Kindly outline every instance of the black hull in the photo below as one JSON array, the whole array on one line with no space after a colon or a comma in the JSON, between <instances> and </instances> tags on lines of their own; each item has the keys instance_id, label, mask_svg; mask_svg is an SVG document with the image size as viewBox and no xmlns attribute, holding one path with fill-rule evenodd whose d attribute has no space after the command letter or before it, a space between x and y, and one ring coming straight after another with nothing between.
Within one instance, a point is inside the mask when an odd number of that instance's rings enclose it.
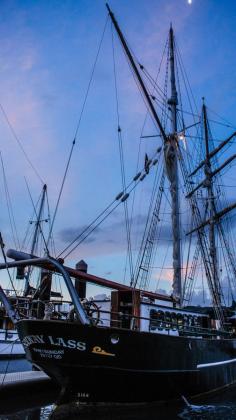
<instances>
[{"instance_id":1,"label":"black hull","mask_svg":"<svg viewBox=\"0 0 236 420\"><path fill-rule=\"evenodd\" d=\"M183 395L188 398L212 392L236 382L236 339L228 340L173 336L109 328L79 325L74 323L55 321L25 320L18 323L19 336L24 344L28 360L37 365L50 376L58 381L63 388L81 400L99 402L143 402L162 401L178 399Z\"/></svg>"}]
</instances>

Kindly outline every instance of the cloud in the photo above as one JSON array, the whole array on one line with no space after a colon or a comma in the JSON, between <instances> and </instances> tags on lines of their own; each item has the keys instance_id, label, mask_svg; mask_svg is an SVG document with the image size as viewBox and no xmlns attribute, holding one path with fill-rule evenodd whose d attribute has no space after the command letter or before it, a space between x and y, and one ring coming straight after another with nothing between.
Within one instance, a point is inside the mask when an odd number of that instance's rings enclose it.
<instances>
[{"instance_id":1,"label":"cloud","mask_svg":"<svg viewBox=\"0 0 236 420\"><path fill-rule=\"evenodd\" d=\"M91 255L96 255L125 252L127 249L127 240L124 213L120 211L118 213L114 213L112 219L116 221L106 221L92 232L79 246L73 255L77 255L81 250L86 251ZM143 236L147 220L147 215L141 214L137 214L132 218L131 237L131 245L134 255L139 249ZM154 239L161 250L168 248L172 254L172 230L171 219L169 216L169 220L162 221L157 225L156 238ZM86 229L88 225L84 225L76 227L70 227L58 231L57 238L62 249L66 243L67 246L71 242ZM165 273L164 278L170 280L173 276L172 272L162 272ZM81 238L82 239L91 231L91 227ZM183 225L186 225L186 221L184 218ZM182 235L185 240L185 234L183 231Z\"/></svg>"},{"instance_id":2,"label":"cloud","mask_svg":"<svg viewBox=\"0 0 236 420\"><path fill-rule=\"evenodd\" d=\"M212 301L208 293L205 293L207 292L202 290L200 291L193 291L192 298L191 302L186 304L188 305L186 306L191 305L210 306L212 305Z\"/></svg>"},{"instance_id":3,"label":"cloud","mask_svg":"<svg viewBox=\"0 0 236 420\"><path fill-rule=\"evenodd\" d=\"M71 243L75 238L79 236L79 241L84 239L86 235L86 233L87 232L83 233L85 230L86 232L87 226L85 225L77 228L66 228L59 232L59 236L61 240L65 243ZM92 235L88 238L86 238L86 242L88 243L92 242L96 239L96 235L102 230L100 228L96 228L96 231L92 233Z\"/></svg>"},{"instance_id":4,"label":"cloud","mask_svg":"<svg viewBox=\"0 0 236 420\"><path fill-rule=\"evenodd\" d=\"M158 288L156 291L156 293L162 294L163 296L163 294L166 295L168 294L166 290L161 288Z\"/></svg>"},{"instance_id":5,"label":"cloud","mask_svg":"<svg viewBox=\"0 0 236 420\"><path fill-rule=\"evenodd\" d=\"M111 223L102 227L103 228L99 227L94 230L89 237L84 240L84 245L94 243L94 247L92 252L97 252L100 254L102 249L106 253L123 251L127 248L126 241L126 236L124 216L120 213L122 220ZM58 236L59 240L63 243L68 244L84 231L88 226L84 225L76 228L73 227L64 229L58 232ZM142 232L146 221L146 217L142 215L138 215L133 218L133 223L135 226L138 222L138 229L136 229L136 234ZM80 238L85 237L86 233Z\"/></svg>"}]
</instances>

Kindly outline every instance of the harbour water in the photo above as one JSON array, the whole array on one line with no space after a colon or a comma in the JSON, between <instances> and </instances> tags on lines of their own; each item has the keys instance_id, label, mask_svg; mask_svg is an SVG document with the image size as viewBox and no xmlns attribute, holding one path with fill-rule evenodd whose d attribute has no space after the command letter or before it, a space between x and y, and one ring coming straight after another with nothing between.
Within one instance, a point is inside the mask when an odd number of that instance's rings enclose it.
<instances>
[{"instance_id":1,"label":"harbour water","mask_svg":"<svg viewBox=\"0 0 236 420\"><path fill-rule=\"evenodd\" d=\"M40 407L36 406L28 410L21 411L17 411L17 407L14 407L14 395L8 402L9 406L4 409L5 413L2 414L0 409L0 420L61 420L63 419L96 420L160 420L188 419L193 420L197 419L206 420L210 419L219 420L232 420L236 419L236 387L232 387L213 396L199 402L192 403L184 400L176 404L155 404L130 406L122 405L108 406L88 405L73 403L57 407L54 403Z\"/></svg>"},{"instance_id":2,"label":"harbour water","mask_svg":"<svg viewBox=\"0 0 236 420\"><path fill-rule=\"evenodd\" d=\"M236 420L236 384L204 399L197 401L189 401L183 396L181 401L177 403L128 405L87 405L76 402L61 406L57 406L55 402L57 400L58 390L53 389L50 393L48 389L37 394L32 387L32 394L24 397L23 392L21 401L15 397L14 392L8 394L6 400L0 402L0 420L69 420L74 419L87 420L163 420L181 419L183 420L195 420L199 419L204 420ZM0 361L0 368L2 373L21 372L31 370L31 366L26 359ZM158 384L156 384L157 391L158 393ZM0 386L0 396L1 394L1 384ZM102 387L102 384L97 385Z\"/></svg>"}]
</instances>

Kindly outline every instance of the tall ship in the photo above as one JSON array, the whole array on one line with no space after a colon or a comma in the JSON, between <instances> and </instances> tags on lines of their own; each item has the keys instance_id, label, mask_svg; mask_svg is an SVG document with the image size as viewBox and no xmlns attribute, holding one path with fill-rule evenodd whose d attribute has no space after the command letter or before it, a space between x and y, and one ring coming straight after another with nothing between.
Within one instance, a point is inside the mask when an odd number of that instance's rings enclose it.
<instances>
[{"instance_id":1,"label":"tall ship","mask_svg":"<svg viewBox=\"0 0 236 420\"><path fill-rule=\"evenodd\" d=\"M159 142L152 156L145 152L142 167L128 185L122 176L123 189L115 198L112 205L97 217L83 238L97 227L106 215L119 205L124 206L126 216L127 240L127 258L130 268L129 284L110 280L88 273L86 262L80 261L79 267L71 268L65 265L61 254L54 258L47 253L42 257L9 249L6 256L14 260L0 265L0 269L35 267L45 272L44 285L57 273L63 278L72 302L71 308L67 315L61 316L59 311L55 312L50 305L50 294L39 299L37 316L22 316L13 308L2 290L0 295L9 315L16 326L28 361L61 384L61 401L76 398L81 401L123 403L162 401L196 397L217 391L236 383L236 320L234 300L236 280L235 245L231 230L232 222L231 216L236 203L226 200L223 175L232 165L236 155L229 153L236 134L232 133L214 145L207 105L203 98L201 113L191 111L192 123L184 114L184 102L179 87L179 78L181 71L187 87L189 82L182 67L172 25L164 52L167 58L163 90L159 86L130 49L114 15L107 4L109 16L142 97L156 132L143 137L153 138ZM154 183L139 250L136 254L136 264L132 263L132 247L130 238L131 220L126 205L138 187L153 173ZM149 287L157 277L151 278L157 260L163 271L166 265L160 263L164 246L160 246L158 241L163 214L169 217L166 233L172 254L171 278L172 282L172 291L169 295L160 290L150 291ZM191 304L195 285L201 276L207 287L211 302L204 306ZM102 294L90 299L86 298L86 283L90 283L113 290L110 295ZM228 302L221 282L228 278ZM168 192L169 211L163 211L163 201ZM182 215L188 228L183 230ZM121 129L118 123L118 137L122 136ZM225 150L228 154L223 161Z\"/></svg>"}]
</instances>

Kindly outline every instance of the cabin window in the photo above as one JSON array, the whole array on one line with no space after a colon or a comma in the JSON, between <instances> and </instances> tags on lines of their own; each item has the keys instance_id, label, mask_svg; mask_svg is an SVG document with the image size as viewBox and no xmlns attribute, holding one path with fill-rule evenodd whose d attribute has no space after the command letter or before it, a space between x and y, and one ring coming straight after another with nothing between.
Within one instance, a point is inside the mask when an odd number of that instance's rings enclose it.
<instances>
[{"instance_id":1,"label":"cabin window","mask_svg":"<svg viewBox=\"0 0 236 420\"><path fill-rule=\"evenodd\" d=\"M186 325L189 331L192 331L193 321L193 316L192 315L188 315L187 319L188 317L187 325Z\"/></svg>"},{"instance_id":2,"label":"cabin window","mask_svg":"<svg viewBox=\"0 0 236 420\"><path fill-rule=\"evenodd\" d=\"M171 330L171 316L170 312L165 312L165 329L169 330L170 328Z\"/></svg>"},{"instance_id":3,"label":"cabin window","mask_svg":"<svg viewBox=\"0 0 236 420\"><path fill-rule=\"evenodd\" d=\"M200 325L200 321L198 317L196 316L192 317L194 318L193 323L195 328L199 327Z\"/></svg>"},{"instance_id":4,"label":"cabin window","mask_svg":"<svg viewBox=\"0 0 236 420\"><path fill-rule=\"evenodd\" d=\"M171 313L171 320L172 326L172 330L175 330L173 331L177 330L177 318L176 313Z\"/></svg>"},{"instance_id":5,"label":"cabin window","mask_svg":"<svg viewBox=\"0 0 236 420\"><path fill-rule=\"evenodd\" d=\"M177 324L178 330L182 330L184 325L183 315L181 314L177 314Z\"/></svg>"},{"instance_id":6,"label":"cabin window","mask_svg":"<svg viewBox=\"0 0 236 420\"><path fill-rule=\"evenodd\" d=\"M189 328L189 324L190 320L188 315L184 315L183 318L183 324L186 330L187 329Z\"/></svg>"},{"instance_id":7,"label":"cabin window","mask_svg":"<svg viewBox=\"0 0 236 420\"><path fill-rule=\"evenodd\" d=\"M164 324L164 320L165 316L163 311L159 311L157 312L158 328L159 330L163 330Z\"/></svg>"},{"instance_id":8,"label":"cabin window","mask_svg":"<svg viewBox=\"0 0 236 420\"><path fill-rule=\"evenodd\" d=\"M165 315L163 311L150 310L150 330L154 330L156 329L163 330L164 324Z\"/></svg>"}]
</instances>

